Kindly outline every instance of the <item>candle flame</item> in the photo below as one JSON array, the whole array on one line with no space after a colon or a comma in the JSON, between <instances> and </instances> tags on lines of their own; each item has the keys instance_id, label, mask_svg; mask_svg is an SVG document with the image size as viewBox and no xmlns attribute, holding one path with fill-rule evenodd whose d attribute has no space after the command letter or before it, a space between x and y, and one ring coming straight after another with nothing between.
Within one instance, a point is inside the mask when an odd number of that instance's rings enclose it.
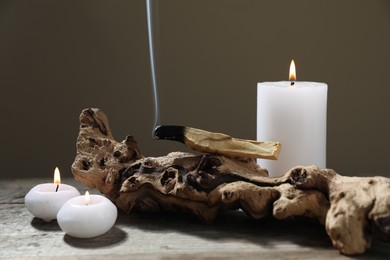
<instances>
[{"instance_id":1,"label":"candle flame","mask_svg":"<svg viewBox=\"0 0 390 260\"><path fill-rule=\"evenodd\" d=\"M54 184L58 184L57 185L61 184L60 172L58 168L59 167L56 167L54 173Z\"/></svg>"},{"instance_id":2,"label":"candle flame","mask_svg":"<svg viewBox=\"0 0 390 260\"><path fill-rule=\"evenodd\" d=\"M90 202L90 195L88 191L87 190L84 197L84 201L87 206Z\"/></svg>"},{"instance_id":3,"label":"candle flame","mask_svg":"<svg viewBox=\"0 0 390 260\"><path fill-rule=\"evenodd\" d=\"M296 69L294 60L292 60L290 64L289 77L289 81L296 81Z\"/></svg>"}]
</instances>

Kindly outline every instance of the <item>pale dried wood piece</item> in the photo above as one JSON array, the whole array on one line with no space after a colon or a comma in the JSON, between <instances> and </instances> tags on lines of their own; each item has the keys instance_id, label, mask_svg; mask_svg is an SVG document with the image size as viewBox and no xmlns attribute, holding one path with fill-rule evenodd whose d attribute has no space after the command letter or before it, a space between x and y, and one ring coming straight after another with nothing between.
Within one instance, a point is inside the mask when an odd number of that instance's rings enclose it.
<instances>
[{"instance_id":1,"label":"pale dried wood piece","mask_svg":"<svg viewBox=\"0 0 390 260\"><path fill-rule=\"evenodd\" d=\"M91 188L97 188L113 201L121 209L129 213L133 211L178 211L191 212L207 223L212 222L219 211L240 208L252 218L259 219L271 216L277 219L283 219L296 216L315 218L325 225L327 232L335 247L345 254L355 254L362 253L370 247L371 235L375 234L388 241L390 237L390 179L382 177L359 178L342 176L329 169L320 169L314 166L296 166L280 178L268 178L266 170L259 167L254 159L228 158L224 156L207 154L199 155L177 152L161 157L142 157L134 138L128 136L124 142L118 143L111 136L107 119L99 109L85 109L80 116L81 125L77 145L77 155L71 169L75 178Z\"/></svg>"},{"instance_id":2,"label":"pale dried wood piece","mask_svg":"<svg viewBox=\"0 0 390 260\"><path fill-rule=\"evenodd\" d=\"M324 170L317 169L310 171L305 171L295 172L294 179L294 183L297 188L304 189L316 189L329 196L330 208L326 216L326 231L331 238L334 246L339 249L342 253L349 254L363 253L371 244L371 238L370 233L374 232L384 240L389 241L390 237L390 179L383 177L352 177L342 176L331 170Z\"/></svg>"},{"instance_id":3,"label":"pale dried wood piece","mask_svg":"<svg viewBox=\"0 0 390 260\"><path fill-rule=\"evenodd\" d=\"M280 142L264 142L235 138L222 133L217 133L189 127L167 125L157 126L154 133L155 139L173 140L181 142L191 149L204 153L218 154L230 157L255 158L260 158L276 160L280 152L281 146Z\"/></svg>"}]
</instances>

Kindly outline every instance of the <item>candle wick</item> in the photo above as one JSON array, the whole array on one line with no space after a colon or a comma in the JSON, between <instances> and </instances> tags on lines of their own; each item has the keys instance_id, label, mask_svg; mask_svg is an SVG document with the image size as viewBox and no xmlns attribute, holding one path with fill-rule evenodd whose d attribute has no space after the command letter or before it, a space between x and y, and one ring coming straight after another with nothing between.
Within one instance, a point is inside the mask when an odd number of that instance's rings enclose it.
<instances>
[{"instance_id":1,"label":"candle wick","mask_svg":"<svg viewBox=\"0 0 390 260\"><path fill-rule=\"evenodd\" d=\"M58 192L59 186L59 184L57 184L55 192Z\"/></svg>"},{"instance_id":2,"label":"candle wick","mask_svg":"<svg viewBox=\"0 0 390 260\"><path fill-rule=\"evenodd\" d=\"M296 83L294 81L291 81L290 85L292 86Z\"/></svg>"}]
</instances>

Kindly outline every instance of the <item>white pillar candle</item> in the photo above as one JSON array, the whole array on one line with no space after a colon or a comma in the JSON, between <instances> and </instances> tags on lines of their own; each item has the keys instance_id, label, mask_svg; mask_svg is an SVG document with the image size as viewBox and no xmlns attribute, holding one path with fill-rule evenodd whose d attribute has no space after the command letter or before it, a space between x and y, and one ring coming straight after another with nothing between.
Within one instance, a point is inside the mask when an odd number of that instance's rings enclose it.
<instances>
[{"instance_id":1,"label":"white pillar candle","mask_svg":"<svg viewBox=\"0 0 390 260\"><path fill-rule=\"evenodd\" d=\"M98 236L103 234L112 228L117 218L117 208L111 201L104 197L99 195L90 195L86 192L85 196L79 196L71 199L65 203L58 213L57 217L57 221L61 229L66 233L71 236L79 238L89 238Z\"/></svg>"},{"instance_id":2,"label":"white pillar candle","mask_svg":"<svg viewBox=\"0 0 390 260\"><path fill-rule=\"evenodd\" d=\"M29 191L25 197L25 204L29 212L36 217L42 219L46 221L50 221L56 218L58 212L65 202L72 198L80 195L79 191L72 186L60 183L60 177L58 168L56 168L55 171L54 183L48 183L40 184L34 187Z\"/></svg>"},{"instance_id":3,"label":"white pillar candle","mask_svg":"<svg viewBox=\"0 0 390 260\"><path fill-rule=\"evenodd\" d=\"M273 161L260 159L257 161L261 167L268 169L270 177L275 177L283 175L291 168L299 165L316 165L322 168L326 168L326 126L327 104L327 84L312 82L304 82L294 81L293 86L291 81L283 81L281 82L268 82L258 83L257 104L257 140L266 141L277 141L281 142L281 150L278 160Z\"/></svg>"}]
</instances>

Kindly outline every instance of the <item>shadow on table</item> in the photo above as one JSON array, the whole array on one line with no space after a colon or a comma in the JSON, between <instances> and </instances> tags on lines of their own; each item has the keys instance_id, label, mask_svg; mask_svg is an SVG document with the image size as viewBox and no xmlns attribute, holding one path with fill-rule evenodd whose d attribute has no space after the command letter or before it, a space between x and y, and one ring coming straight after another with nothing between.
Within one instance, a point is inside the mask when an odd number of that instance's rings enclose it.
<instances>
[{"instance_id":1,"label":"shadow on table","mask_svg":"<svg viewBox=\"0 0 390 260\"><path fill-rule=\"evenodd\" d=\"M333 249L332 243L325 230L325 227L315 220L302 218L297 218L285 220L278 220L271 218L260 220L253 220L240 210L221 213L213 224L205 224L192 215L177 213L164 212L151 214L137 213L129 215L120 212L117 223L131 228L151 231L154 233L177 232L194 236L213 241L241 241L259 245L265 248L276 249L281 245L296 245L303 248L317 250L335 250L335 255L338 256L337 249ZM373 246L363 256L355 256L356 259L376 259L389 257L390 251L390 247L383 242L379 241L373 241Z\"/></svg>"},{"instance_id":2,"label":"shadow on table","mask_svg":"<svg viewBox=\"0 0 390 260\"><path fill-rule=\"evenodd\" d=\"M64 242L73 247L80 248L88 249L97 248L108 247L119 244L126 240L127 238L127 233L120 229L114 226L111 230L104 234L93 238L77 238L70 236L66 234L64 237Z\"/></svg>"},{"instance_id":3,"label":"shadow on table","mask_svg":"<svg viewBox=\"0 0 390 260\"><path fill-rule=\"evenodd\" d=\"M84 239L72 237L64 233L64 239L63 237L64 242L71 246L79 248L94 248L109 247L120 243L126 240L127 236L127 233L120 229L114 226L111 230L104 234L93 238ZM38 218L32 218L31 224L34 228L41 231L50 232L55 232L62 231L58 224L56 220L54 220L47 222Z\"/></svg>"},{"instance_id":4,"label":"shadow on table","mask_svg":"<svg viewBox=\"0 0 390 260\"><path fill-rule=\"evenodd\" d=\"M150 231L157 233L163 233L169 231L173 231L192 235L211 240L240 240L271 247L280 244L281 241L292 241L300 245L305 246L321 248L327 248L332 247L331 242L326 233L324 227L314 220L298 218L282 221L273 219L253 220L241 211L222 212L212 224L204 224L194 216L181 213L159 212L161 213L135 213L128 215L121 213L118 218L117 223L132 228Z\"/></svg>"},{"instance_id":5,"label":"shadow on table","mask_svg":"<svg viewBox=\"0 0 390 260\"><path fill-rule=\"evenodd\" d=\"M61 230L56 220L53 220L48 222L38 218L34 217L31 221L31 226L38 230L43 231L50 232L61 231Z\"/></svg>"}]
</instances>

